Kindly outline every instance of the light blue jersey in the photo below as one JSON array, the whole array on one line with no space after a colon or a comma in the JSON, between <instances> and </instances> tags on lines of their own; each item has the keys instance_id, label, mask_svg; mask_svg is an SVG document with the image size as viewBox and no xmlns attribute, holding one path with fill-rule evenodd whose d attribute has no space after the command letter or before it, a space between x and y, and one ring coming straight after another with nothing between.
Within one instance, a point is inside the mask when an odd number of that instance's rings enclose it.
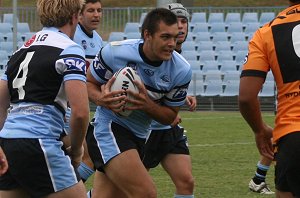
<instances>
[{"instance_id":1,"label":"light blue jersey","mask_svg":"<svg viewBox=\"0 0 300 198\"><path fill-rule=\"evenodd\" d=\"M77 80L86 82L86 66L84 58L84 52L81 47L71 40L68 36L61 32L56 28L44 28L34 36L17 51L12 56L8 64L6 72L2 79L7 81L11 99L11 108L4 125L0 133L0 137L5 138L53 138L58 139L63 130L64 122L63 117L67 108L67 100L63 84L68 80ZM47 59L42 59L45 54Z\"/></svg>"},{"instance_id":2,"label":"light blue jersey","mask_svg":"<svg viewBox=\"0 0 300 198\"><path fill-rule=\"evenodd\" d=\"M84 28L84 27L79 24L78 23L76 30L73 40L75 42L81 46L82 46L85 52L85 58L87 62L87 68L88 68L95 57L103 46L103 41L100 35L99 35L94 29L92 34L89 34Z\"/></svg>"},{"instance_id":3,"label":"light blue jersey","mask_svg":"<svg viewBox=\"0 0 300 198\"><path fill-rule=\"evenodd\" d=\"M113 74L121 68L128 66L136 70L146 88L151 99L163 105L172 106L174 107L183 105L185 101L187 88L191 79L192 72L190 66L184 58L176 52L174 51L170 60L159 62L150 62L145 56L142 50L143 40L137 39L109 43L102 49L90 68L92 75L99 83L104 84L111 78ZM137 137L146 138L149 131L149 127L152 120L145 112L138 110L132 112L129 117L122 117L118 116L111 111L103 107L97 107L95 115L97 120L102 120L97 118L105 117L106 120L109 119L132 131ZM98 127L101 127L101 123L99 123ZM96 134L98 131L96 128Z\"/></svg>"},{"instance_id":4,"label":"light blue jersey","mask_svg":"<svg viewBox=\"0 0 300 198\"><path fill-rule=\"evenodd\" d=\"M75 42L81 46L83 47L85 54L86 66L88 69L93 60L99 52L100 50L103 46L103 41L100 35L99 35L94 29L92 34L89 34L84 28L84 27L79 24L78 23L76 30L73 40ZM65 125L64 130L66 134L69 134L70 130L69 119L70 121L71 112L71 108L68 108L66 112L65 119Z\"/></svg>"}]
</instances>

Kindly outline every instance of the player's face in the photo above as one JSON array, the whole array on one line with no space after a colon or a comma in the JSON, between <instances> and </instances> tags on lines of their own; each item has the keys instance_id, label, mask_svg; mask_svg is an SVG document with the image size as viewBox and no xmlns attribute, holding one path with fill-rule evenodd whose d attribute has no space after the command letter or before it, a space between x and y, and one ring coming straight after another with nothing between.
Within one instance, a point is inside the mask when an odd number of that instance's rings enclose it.
<instances>
[{"instance_id":1,"label":"player's face","mask_svg":"<svg viewBox=\"0 0 300 198\"><path fill-rule=\"evenodd\" d=\"M188 31L188 21L187 19L182 17L178 17L177 19L178 25L179 33L177 41L178 44L182 44L184 41L187 35Z\"/></svg>"},{"instance_id":2,"label":"player's face","mask_svg":"<svg viewBox=\"0 0 300 198\"><path fill-rule=\"evenodd\" d=\"M172 53L176 46L179 29L178 31L178 25L176 24L169 26L164 23L165 22L160 22L158 30L152 35L146 33L145 39L144 50L145 55L152 61L170 60Z\"/></svg>"},{"instance_id":3,"label":"player's face","mask_svg":"<svg viewBox=\"0 0 300 198\"><path fill-rule=\"evenodd\" d=\"M82 24L84 28L91 33L93 30L97 29L100 22L100 20L102 16L102 7L100 2L95 2L97 3L87 3L80 17L80 20L81 26Z\"/></svg>"}]
</instances>

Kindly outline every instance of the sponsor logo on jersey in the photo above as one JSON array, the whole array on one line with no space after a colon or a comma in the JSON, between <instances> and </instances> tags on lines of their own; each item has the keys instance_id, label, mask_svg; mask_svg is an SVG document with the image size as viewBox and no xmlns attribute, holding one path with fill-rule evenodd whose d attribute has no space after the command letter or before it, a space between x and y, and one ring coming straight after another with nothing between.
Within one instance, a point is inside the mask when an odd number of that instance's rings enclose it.
<instances>
[{"instance_id":1,"label":"sponsor logo on jersey","mask_svg":"<svg viewBox=\"0 0 300 198\"><path fill-rule=\"evenodd\" d=\"M73 57L71 58L65 58L63 59L65 64L68 68L68 70L75 70L79 71L77 70L84 71L85 73L86 69L86 65L85 60L78 58Z\"/></svg>"},{"instance_id":2,"label":"sponsor logo on jersey","mask_svg":"<svg viewBox=\"0 0 300 198\"><path fill-rule=\"evenodd\" d=\"M161 79L165 82L170 82L170 79L168 75L163 75L162 77L161 75Z\"/></svg>"},{"instance_id":3,"label":"sponsor logo on jersey","mask_svg":"<svg viewBox=\"0 0 300 198\"><path fill-rule=\"evenodd\" d=\"M144 72L149 76L153 76L154 75L154 71L153 71L149 69L144 69Z\"/></svg>"},{"instance_id":4,"label":"sponsor logo on jersey","mask_svg":"<svg viewBox=\"0 0 300 198\"><path fill-rule=\"evenodd\" d=\"M94 43L90 43L91 48L95 48L95 44Z\"/></svg>"},{"instance_id":5,"label":"sponsor logo on jersey","mask_svg":"<svg viewBox=\"0 0 300 198\"><path fill-rule=\"evenodd\" d=\"M125 65L128 67L132 67L131 68L136 71L137 69L137 64L134 62L129 62Z\"/></svg>"},{"instance_id":6,"label":"sponsor logo on jersey","mask_svg":"<svg viewBox=\"0 0 300 198\"><path fill-rule=\"evenodd\" d=\"M33 35L32 38L29 39L24 45L25 47L29 47L34 41L36 37L36 35Z\"/></svg>"},{"instance_id":7,"label":"sponsor logo on jersey","mask_svg":"<svg viewBox=\"0 0 300 198\"><path fill-rule=\"evenodd\" d=\"M175 99L182 99L186 98L187 92L187 88L185 87L183 88L178 88L174 94L173 97Z\"/></svg>"},{"instance_id":8,"label":"sponsor logo on jersey","mask_svg":"<svg viewBox=\"0 0 300 198\"><path fill-rule=\"evenodd\" d=\"M84 49L85 51L87 48L87 44L86 40L82 40L81 42L82 46Z\"/></svg>"}]
</instances>

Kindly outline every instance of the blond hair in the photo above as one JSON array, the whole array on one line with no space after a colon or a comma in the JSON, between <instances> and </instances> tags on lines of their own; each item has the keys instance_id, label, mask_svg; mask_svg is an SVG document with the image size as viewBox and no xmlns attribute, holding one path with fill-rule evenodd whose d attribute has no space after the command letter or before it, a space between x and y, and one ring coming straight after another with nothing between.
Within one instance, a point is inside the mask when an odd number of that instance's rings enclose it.
<instances>
[{"instance_id":1,"label":"blond hair","mask_svg":"<svg viewBox=\"0 0 300 198\"><path fill-rule=\"evenodd\" d=\"M68 23L72 18L74 14L78 14L82 7L85 1L86 0L37 0L37 10L39 14L41 24L45 27L61 27Z\"/></svg>"}]
</instances>

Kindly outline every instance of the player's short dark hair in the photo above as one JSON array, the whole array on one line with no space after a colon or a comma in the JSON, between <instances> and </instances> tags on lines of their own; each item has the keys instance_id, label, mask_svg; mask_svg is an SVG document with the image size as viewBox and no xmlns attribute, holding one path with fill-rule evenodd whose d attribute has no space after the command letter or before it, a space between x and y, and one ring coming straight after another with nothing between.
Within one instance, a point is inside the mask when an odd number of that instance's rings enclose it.
<instances>
[{"instance_id":1,"label":"player's short dark hair","mask_svg":"<svg viewBox=\"0 0 300 198\"><path fill-rule=\"evenodd\" d=\"M85 8L85 5L88 3L92 3L93 4L99 2L101 4L102 4L101 0L85 0L85 2L81 10L81 12L83 12Z\"/></svg>"},{"instance_id":2,"label":"player's short dark hair","mask_svg":"<svg viewBox=\"0 0 300 198\"><path fill-rule=\"evenodd\" d=\"M174 24L177 24L177 16L169 10L165 8L156 8L152 10L146 15L146 16L142 25L141 32L141 37L144 38L144 34L145 30L149 30L148 31L152 36L158 30L159 24L162 20L166 25L170 26Z\"/></svg>"}]
</instances>

